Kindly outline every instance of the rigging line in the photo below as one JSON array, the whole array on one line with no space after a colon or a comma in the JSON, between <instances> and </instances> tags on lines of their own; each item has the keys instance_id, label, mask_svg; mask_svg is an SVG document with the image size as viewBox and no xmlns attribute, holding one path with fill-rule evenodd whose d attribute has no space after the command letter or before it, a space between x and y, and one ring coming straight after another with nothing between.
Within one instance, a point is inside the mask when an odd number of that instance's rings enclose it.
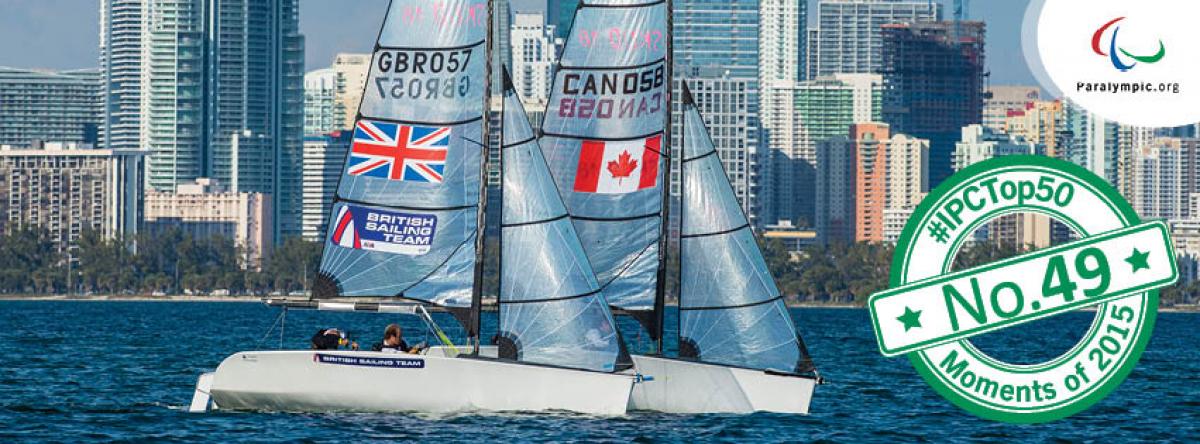
<instances>
[{"instance_id":1,"label":"rigging line","mask_svg":"<svg viewBox=\"0 0 1200 444\"><path fill-rule=\"evenodd\" d=\"M537 141L537 136L532 136L528 138L511 144L501 146L502 149L506 149L519 147L531 142Z\"/></svg>"},{"instance_id":2,"label":"rigging line","mask_svg":"<svg viewBox=\"0 0 1200 444\"><path fill-rule=\"evenodd\" d=\"M487 146L483 143L467 137L461 137L461 140L463 140L478 147L484 147Z\"/></svg>"},{"instance_id":3,"label":"rigging line","mask_svg":"<svg viewBox=\"0 0 1200 444\"><path fill-rule=\"evenodd\" d=\"M565 213L560 216L545 219L534 221L518 223L506 224L502 224L500 228L514 228L526 226L535 225L545 224L569 218L569 215Z\"/></svg>"},{"instance_id":4,"label":"rigging line","mask_svg":"<svg viewBox=\"0 0 1200 444\"><path fill-rule=\"evenodd\" d=\"M571 215L571 219L592 222L624 222L645 219L662 216L660 212L634 216L618 217L613 218L591 217L587 216Z\"/></svg>"},{"instance_id":5,"label":"rigging line","mask_svg":"<svg viewBox=\"0 0 1200 444\"><path fill-rule=\"evenodd\" d=\"M477 47L486 43L486 39L474 43L449 47L410 47L388 46L377 44L374 51L385 50L414 51L444 51L459 50Z\"/></svg>"},{"instance_id":6,"label":"rigging line","mask_svg":"<svg viewBox=\"0 0 1200 444\"><path fill-rule=\"evenodd\" d=\"M750 303L736 305L722 306L683 307L680 307L679 310L684 311L695 311L718 310L727 310L747 308L768 304L784 299L783 294L761 301Z\"/></svg>"},{"instance_id":7,"label":"rigging line","mask_svg":"<svg viewBox=\"0 0 1200 444\"><path fill-rule=\"evenodd\" d=\"M687 163L707 158L717 154L717 151L714 149L709 152L709 153L694 157L681 160L682 162Z\"/></svg>"},{"instance_id":8,"label":"rigging line","mask_svg":"<svg viewBox=\"0 0 1200 444\"><path fill-rule=\"evenodd\" d=\"M599 291L603 291L618 278L623 277L624 273L630 269L633 265L639 259L652 247L660 243L656 238L655 241L649 243L623 266L621 268L609 281L600 286Z\"/></svg>"},{"instance_id":9,"label":"rigging line","mask_svg":"<svg viewBox=\"0 0 1200 444\"><path fill-rule=\"evenodd\" d=\"M579 71L614 71L633 70L645 68L666 62L666 57L664 56L657 59L647 62L635 65L609 66L574 66L560 65L559 72L566 70Z\"/></svg>"},{"instance_id":10,"label":"rigging line","mask_svg":"<svg viewBox=\"0 0 1200 444\"><path fill-rule=\"evenodd\" d=\"M472 233L471 236L464 240L444 261L423 277L397 293L397 297L406 293L413 288L429 279L432 276L443 268L468 244L473 244L475 239L479 235L476 233Z\"/></svg>"},{"instance_id":11,"label":"rigging line","mask_svg":"<svg viewBox=\"0 0 1200 444\"><path fill-rule=\"evenodd\" d=\"M383 203L376 203L336 196L335 201L341 203L347 203L364 206L379 207L390 209L414 211L433 212L451 212L477 208L479 204L469 205L464 205L452 207L415 207L398 205Z\"/></svg>"},{"instance_id":12,"label":"rigging line","mask_svg":"<svg viewBox=\"0 0 1200 444\"><path fill-rule=\"evenodd\" d=\"M357 117L358 121L366 120L405 125L436 126L459 126L483 120L484 116L460 120L459 121L439 122L410 120L381 117L374 117L365 115L361 113Z\"/></svg>"},{"instance_id":13,"label":"rigging line","mask_svg":"<svg viewBox=\"0 0 1200 444\"><path fill-rule=\"evenodd\" d=\"M597 289L584 293L575 295L549 298L519 300L513 301L508 301L498 300L497 304L502 305L506 304L515 305L540 303L557 302L583 298L595 295L601 292L603 289Z\"/></svg>"},{"instance_id":14,"label":"rigging line","mask_svg":"<svg viewBox=\"0 0 1200 444\"><path fill-rule=\"evenodd\" d=\"M260 347L271 334L279 324L281 320L286 313L286 310L281 310L281 312L267 332L264 335L258 342L255 347L256 349Z\"/></svg>"},{"instance_id":15,"label":"rigging line","mask_svg":"<svg viewBox=\"0 0 1200 444\"><path fill-rule=\"evenodd\" d=\"M686 239L708 237L730 234L745 229L750 228L750 225L747 223L740 226L731 229L714 232L697 234L681 235L681 239Z\"/></svg>"},{"instance_id":16,"label":"rigging line","mask_svg":"<svg viewBox=\"0 0 1200 444\"><path fill-rule=\"evenodd\" d=\"M589 4L581 2L579 5L579 9L590 8L639 8L659 5L665 3L667 0L656 0L658 1L640 4Z\"/></svg>"},{"instance_id":17,"label":"rigging line","mask_svg":"<svg viewBox=\"0 0 1200 444\"><path fill-rule=\"evenodd\" d=\"M641 139L648 139L653 137L662 135L663 131L660 130L646 134L624 137L594 137L580 136L542 131L542 138L549 137L577 140L608 142L631 141Z\"/></svg>"}]
</instances>

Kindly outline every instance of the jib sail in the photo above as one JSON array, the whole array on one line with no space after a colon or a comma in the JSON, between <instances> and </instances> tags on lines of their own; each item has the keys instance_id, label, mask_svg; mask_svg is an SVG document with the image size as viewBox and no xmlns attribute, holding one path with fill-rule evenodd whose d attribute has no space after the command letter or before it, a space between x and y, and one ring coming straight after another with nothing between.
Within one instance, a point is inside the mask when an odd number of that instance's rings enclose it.
<instances>
[{"instance_id":1,"label":"jib sail","mask_svg":"<svg viewBox=\"0 0 1200 444\"><path fill-rule=\"evenodd\" d=\"M700 114L685 85L683 91L683 125L681 166L682 183L681 230L680 356L720 364L797 373L812 372L814 367L802 340L798 335L783 299L768 269L747 219L740 206Z\"/></svg>"},{"instance_id":2,"label":"jib sail","mask_svg":"<svg viewBox=\"0 0 1200 444\"><path fill-rule=\"evenodd\" d=\"M330 215L324 251L313 293L316 298L371 296L401 297L451 307L472 307L481 208L483 155L486 139L484 116L487 82L489 11L485 0L392 0L379 36L352 141Z\"/></svg>"},{"instance_id":3,"label":"jib sail","mask_svg":"<svg viewBox=\"0 0 1200 444\"><path fill-rule=\"evenodd\" d=\"M669 103L667 4L661 0L587 0L580 4L561 57L542 129L541 145L588 257L611 305L636 315L656 340L661 333L660 312L662 291L659 287L660 248L663 235L664 196L669 162L665 129Z\"/></svg>"},{"instance_id":4,"label":"jib sail","mask_svg":"<svg viewBox=\"0 0 1200 444\"><path fill-rule=\"evenodd\" d=\"M503 142L502 146L503 208L501 231L501 270L499 299L500 357L528 362L603 371L614 371L631 366L607 304L574 229L521 103L507 81L503 109Z\"/></svg>"}]
</instances>

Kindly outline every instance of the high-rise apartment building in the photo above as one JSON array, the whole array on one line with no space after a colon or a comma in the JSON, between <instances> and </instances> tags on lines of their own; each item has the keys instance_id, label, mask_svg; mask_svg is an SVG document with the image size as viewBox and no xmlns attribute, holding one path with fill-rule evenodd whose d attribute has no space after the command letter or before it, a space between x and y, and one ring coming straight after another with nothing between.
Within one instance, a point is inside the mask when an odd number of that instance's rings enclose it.
<instances>
[{"instance_id":1,"label":"high-rise apartment building","mask_svg":"<svg viewBox=\"0 0 1200 444\"><path fill-rule=\"evenodd\" d=\"M783 149L773 150L770 164L771 202L774 213L780 220L789 220L798 226L816 227L815 198L817 183L814 174L822 168L817 151L819 143L832 138L845 136L851 124L859 122L876 122L881 119L882 81L878 75L866 74L846 74L820 78L798 83L793 92L794 100L793 107L795 119L792 125L795 132Z\"/></svg>"},{"instance_id":2,"label":"high-rise apartment building","mask_svg":"<svg viewBox=\"0 0 1200 444\"><path fill-rule=\"evenodd\" d=\"M343 165L350 147L353 133L349 131L336 131L328 134L306 136L304 145L303 166L303 174L305 178L303 186L302 238L309 241L318 242L327 234L328 213L332 207L333 200L343 169Z\"/></svg>"},{"instance_id":3,"label":"high-rise apartment building","mask_svg":"<svg viewBox=\"0 0 1200 444\"><path fill-rule=\"evenodd\" d=\"M778 171L788 171L797 159L795 151L798 120L794 104L797 84L804 76L804 54L807 19L807 1L793 0L761 0L760 10L759 51L760 119L765 149L762 155L762 213L760 217L768 224L801 222L789 207L795 197L787 186L790 178L780 178ZM811 216L803 221L805 226L811 227L813 222Z\"/></svg>"},{"instance_id":4,"label":"high-rise apartment building","mask_svg":"<svg viewBox=\"0 0 1200 444\"><path fill-rule=\"evenodd\" d=\"M304 39L299 33L298 0L146 0L142 6L141 102L142 106L141 144L151 150L148 162L148 187L158 191L173 191L178 184L188 184L203 176L231 186L231 192L258 192L270 194L276 211L274 236L300 235L301 179L300 175L304 126Z\"/></svg>"},{"instance_id":5,"label":"high-rise apartment building","mask_svg":"<svg viewBox=\"0 0 1200 444\"><path fill-rule=\"evenodd\" d=\"M146 22L146 0L101 0L100 5L100 53L102 119L99 132L100 146L105 149L125 150L142 148L141 139L143 46L144 26Z\"/></svg>"},{"instance_id":6,"label":"high-rise apartment building","mask_svg":"<svg viewBox=\"0 0 1200 444\"><path fill-rule=\"evenodd\" d=\"M99 100L100 77L97 69L59 72L29 70L0 67L0 144L27 148L37 142L53 142L76 143L95 145L98 141L101 106Z\"/></svg>"},{"instance_id":7,"label":"high-rise apartment building","mask_svg":"<svg viewBox=\"0 0 1200 444\"><path fill-rule=\"evenodd\" d=\"M342 130L353 129L367 84L371 66L372 54L340 53L335 56L334 64L330 67L334 73L334 110L341 115L335 118L333 130Z\"/></svg>"},{"instance_id":8,"label":"high-rise apartment building","mask_svg":"<svg viewBox=\"0 0 1200 444\"><path fill-rule=\"evenodd\" d=\"M1061 142L1056 157L1072 162L1085 168L1108 181L1116 187L1120 181L1120 169L1119 159L1122 148L1122 139L1131 144L1128 129L1093 114L1068 100L1063 100L1063 123L1061 129ZM1126 143L1125 148L1130 152L1134 148Z\"/></svg>"},{"instance_id":9,"label":"high-rise apartment building","mask_svg":"<svg viewBox=\"0 0 1200 444\"><path fill-rule=\"evenodd\" d=\"M1007 119L1012 116L1022 114L1033 108L1040 98L1040 88L1035 86L1022 86L1003 85L988 87L985 95L982 124L991 130L999 132L1005 130Z\"/></svg>"},{"instance_id":10,"label":"high-rise apartment building","mask_svg":"<svg viewBox=\"0 0 1200 444\"><path fill-rule=\"evenodd\" d=\"M853 124L850 129L850 138L853 142L856 159L855 176L855 240L862 242L883 242L887 240L885 214L886 210L910 210L918 204L928 190L929 141L900 134L892 134L888 125L880 123Z\"/></svg>"},{"instance_id":11,"label":"high-rise apartment building","mask_svg":"<svg viewBox=\"0 0 1200 444\"><path fill-rule=\"evenodd\" d=\"M889 24L907 24L937 21L941 19L941 3L925 0L820 0L817 4L817 27L809 33L808 46L808 78L844 73L881 73L883 68L882 57L883 48L882 27Z\"/></svg>"},{"instance_id":12,"label":"high-rise apartment building","mask_svg":"<svg viewBox=\"0 0 1200 444\"><path fill-rule=\"evenodd\" d=\"M857 164L856 145L845 135L817 142L817 168L815 174L816 189L815 198L815 225L819 242L823 244L853 242L856 234L856 176ZM851 133L848 127L847 134Z\"/></svg>"},{"instance_id":13,"label":"high-rise apartment building","mask_svg":"<svg viewBox=\"0 0 1200 444\"><path fill-rule=\"evenodd\" d=\"M1063 103L1060 99L1052 101L1035 101L1024 110L1009 112L1000 131L1011 135L1021 137L1032 143L1042 146L1045 155L1056 158L1060 158L1060 145L1064 137L1061 127L1063 123Z\"/></svg>"},{"instance_id":14,"label":"high-rise apartment building","mask_svg":"<svg viewBox=\"0 0 1200 444\"><path fill-rule=\"evenodd\" d=\"M332 68L325 68L306 73L304 81L305 92L304 135L325 134L341 128L334 122L342 120L343 114L336 111L335 99L337 88L337 75Z\"/></svg>"},{"instance_id":15,"label":"high-rise apartment building","mask_svg":"<svg viewBox=\"0 0 1200 444\"><path fill-rule=\"evenodd\" d=\"M534 102L545 102L549 97L550 89L554 79L553 72L559 50L559 45L552 26L547 26L544 15L540 13L515 13L513 19L510 33L511 55L511 78L516 91L523 101Z\"/></svg>"},{"instance_id":16,"label":"high-rise apartment building","mask_svg":"<svg viewBox=\"0 0 1200 444\"><path fill-rule=\"evenodd\" d=\"M681 114L679 80L687 81L694 95L739 198L754 226L760 226L761 203L759 199L759 161L765 157L765 145L761 131L760 115L759 54L760 0L675 0L673 24L673 74L674 80L673 101L672 152L678 155ZM677 163L672 169L671 182L672 195L678 196L679 182Z\"/></svg>"},{"instance_id":17,"label":"high-rise apartment building","mask_svg":"<svg viewBox=\"0 0 1200 444\"><path fill-rule=\"evenodd\" d=\"M108 238L135 235L142 218L142 163L145 151L92 149L78 144L40 143L29 149L0 148L0 235L16 229L33 228L46 231L59 253L73 249L84 231L93 230Z\"/></svg>"},{"instance_id":18,"label":"high-rise apartment building","mask_svg":"<svg viewBox=\"0 0 1200 444\"><path fill-rule=\"evenodd\" d=\"M953 158L953 167L956 172L976 163L996 157L1014 155L1026 155L1039 154L1042 150L1038 145L1027 141L1021 136L1016 136L992 130L991 128L977 124L965 126L961 133L963 138L957 143Z\"/></svg>"},{"instance_id":19,"label":"high-rise apartment building","mask_svg":"<svg viewBox=\"0 0 1200 444\"><path fill-rule=\"evenodd\" d=\"M191 184L179 184L174 192L147 191L145 198L145 221L147 230L153 233L176 228L195 238L221 237L230 241L242 252L241 264L246 268L259 268L262 260L272 248L272 213L270 196L264 193L234 192L209 178L199 178Z\"/></svg>"},{"instance_id":20,"label":"high-rise apartment building","mask_svg":"<svg viewBox=\"0 0 1200 444\"><path fill-rule=\"evenodd\" d=\"M1133 176L1131 186L1131 194L1126 195L1141 218L1167 220L1184 219L1188 217L1188 204L1192 190L1187 189L1188 184L1184 181L1185 159L1195 158L1195 154L1187 152L1196 148L1196 143L1184 144L1179 138L1158 138L1145 146L1135 150L1133 154Z\"/></svg>"},{"instance_id":21,"label":"high-rise apartment building","mask_svg":"<svg viewBox=\"0 0 1200 444\"><path fill-rule=\"evenodd\" d=\"M894 131L929 140L931 144L929 168L930 185L935 187L952 173L952 154L964 126L981 123L985 83L984 46L985 25L981 22L965 21L884 25L882 66L885 88L884 120L891 124Z\"/></svg>"}]
</instances>

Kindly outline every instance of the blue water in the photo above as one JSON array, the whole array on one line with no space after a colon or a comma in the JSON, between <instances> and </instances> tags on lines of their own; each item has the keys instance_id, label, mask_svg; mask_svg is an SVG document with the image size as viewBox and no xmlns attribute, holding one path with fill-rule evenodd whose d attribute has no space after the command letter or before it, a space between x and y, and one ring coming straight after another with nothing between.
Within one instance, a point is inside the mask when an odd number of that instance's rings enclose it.
<instances>
[{"instance_id":1,"label":"blue water","mask_svg":"<svg viewBox=\"0 0 1200 444\"><path fill-rule=\"evenodd\" d=\"M798 309L793 312L814 357L829 384L819 387L809 416L765 414L696 416L635 413L619 418L598 418L564 414L467 414L446 416L363 414L185 413L196 377L235 351L279 346L277 332L259 344L279 312L257 304L120 302L0 302L0 442L44 440L71 441L292 441L434 440L543 441L608 441L671 442L721 440L739 442L762 441L894 442L899 441L1200 441L1200 314L1161 313L1153 339L1138 366L1121 388L1092 409L1068 419L1046 425L1014 426L981 420L958 410L931 390L904 359L886 359L879 355L865 310ZM319 326L342 326L368 343L387 323L402 320L410 340L422 340L421 326L413 319L371 314L292 312L288 315L286 347L300 347ZM1089 313L1069 313L1052 322L1022 326L1014 335L982 337L976 342L989 353L1017 355L1011 349L1039 343L1051 355L1069 348L1091 321ZM637 343L634 325L629 324L628 336Z\"/></svg>"}]
</instances>

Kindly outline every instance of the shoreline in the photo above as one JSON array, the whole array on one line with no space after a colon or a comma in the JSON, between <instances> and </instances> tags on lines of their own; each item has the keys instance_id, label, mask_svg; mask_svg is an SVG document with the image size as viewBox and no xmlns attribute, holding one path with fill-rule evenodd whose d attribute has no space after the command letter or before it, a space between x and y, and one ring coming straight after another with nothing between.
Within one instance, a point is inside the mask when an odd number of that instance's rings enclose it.
<instances>
[{"instance_id":1,"label":"shoreline","mask_svg":"<svg viewBox=\"0 0 1200 444\"><path fill-rule=\"evenodd\" d=\"M180 295L159 296L139 295L102 295L80 296L54 295L0 295L0 302L13 301L59 301L82 302L210 302L262 303L267 298L256 296L228 296ZM826 309L844 309L865 310L867 307L844 304L788 303L787 308ZM1200 305L1159 307L1157 311L1165 313L1200 313ZM271 298L287 298L284 296L272 296ZM671 307L678 304L666 304Z\"/></svg>"}]
</instances>

